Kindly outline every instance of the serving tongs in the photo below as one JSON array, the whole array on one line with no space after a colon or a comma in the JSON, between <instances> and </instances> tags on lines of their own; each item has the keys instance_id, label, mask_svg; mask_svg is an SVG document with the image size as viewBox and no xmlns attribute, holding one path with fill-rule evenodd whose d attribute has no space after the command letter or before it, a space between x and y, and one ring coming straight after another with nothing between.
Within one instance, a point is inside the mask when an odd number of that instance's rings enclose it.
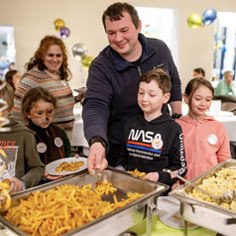
<instances>
[{"instance_id":1,"label":"serving tongs","mask_svg":"<svg viewBox=\"0 0 236 236\"><path fill-rule=\"evenodd\" d=\"M232 201L232 200L236 198L236 194L235 190L228 190L223 193L222 196L217 195L213 194L212 194L204 189L203 189L197 185L177 174L176 173L176 178L177 178L184 182L185 183L189 184L200 191L213 199L218 202L222 202L231 203Z\"/></svg>"},{"instance_id":2,"label":"serving tongs","mask_svg":"<svg viewBox=\"0 0 236 236\"><path fill-rule=\"evenodd\" d=\"M214 200L219 203L223 202L230 203L232 202L232 200L236 199L236 191L234 190L228 190L223 193L222 196L217 195L213 194L212 194L204 189L200 187L194 183L188 180L181 176L177 173L175 173L172 171L168 169L164 169L162 170L172 175L173 172L174 174L174 176L185 183L186 183L192 186L200 191L210 197Z\"/></svg>"},{"instance_id":3,"label":"serving tongs","mask_svg":"<svg viewBox=\"0 0 236 236\"><path fill-rule=\"evenodd\" d=\"M98 170L99 169L95 169L93 174L92 177L91 190L94 191L95 191L95 189L97 182L101 181L102 175Z\"/></svg>"}]
</instances>

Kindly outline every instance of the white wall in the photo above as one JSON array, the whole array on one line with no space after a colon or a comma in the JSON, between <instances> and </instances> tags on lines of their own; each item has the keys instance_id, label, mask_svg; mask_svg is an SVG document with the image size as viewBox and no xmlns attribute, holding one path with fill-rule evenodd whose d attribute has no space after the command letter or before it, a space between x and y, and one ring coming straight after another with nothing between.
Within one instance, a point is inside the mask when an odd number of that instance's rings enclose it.
<instances>
[{"instance_id":1,"label":"white wall","mask_svg":"<svg viewBox=\"0 0 236 236\"><path fill-rule=\"evenodd\" d=\"M41 39L47 34L53 34L58 35L54 28L53 22L57 18L61 18L65 21L66 25L71 31L70 37L64 40L68 50L69 56L69 63L73 76L71 83L73 88L81 86L81 82L79 64L73 57L71 50L74 44L81 42L85 44L88 49L88 54L95 57L101 49L107 45L106 36L102 24L101 17L104 10L112 3L117 1L107 0L19 0L0 0L1 11L0 16L0 25L12 25L15 29L16 53L16 60L18 68L23 72L25 64L33 54L38 46ZM177 40L179 47L178 67L183 84L183 88L191 76L193 68L200 66L205 68L208 78L211 79L211 75L213 52L214 24L195 30L188 27L186 21L187 17L193 13L202 14L205 9L213 8L218 11L223 11L236 12L236 7L235 0L140 0L129 0L128 2L136 6L172 8L176 10L178 18L176 24L179 34ZM85 77L87 71L83 71Z\"/></svg>"}]
</instances>

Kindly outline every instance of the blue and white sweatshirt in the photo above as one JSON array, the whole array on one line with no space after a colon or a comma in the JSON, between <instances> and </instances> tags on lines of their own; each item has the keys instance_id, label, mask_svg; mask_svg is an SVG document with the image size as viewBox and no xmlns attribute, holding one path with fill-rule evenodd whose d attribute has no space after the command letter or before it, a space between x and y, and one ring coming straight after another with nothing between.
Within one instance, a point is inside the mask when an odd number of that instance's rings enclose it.
<instances>
[{"instance_id":1,"label":"blue and white sweatshirt","mask_svg":"<svg viewBox=\"0 0 236 236\"><path fill-rule=\"evenodd\" d=\"M138 169L139 171L147 173L152 172L158 172L159 176L159 182L169 184L173 184L177 179L171 179L170 174L162 169L166 169L174 171L178 169L178 174L185 175L187 170L187 166L185 158L185 154L182 130L180 125L171 118L168 114L165 114L149 122L144 119L142 115L133 118L128 121L125 126L123 147L120 158L117 164L119 166L123 166L127 170L133 170Z\"/></svg>"}]
</instances>

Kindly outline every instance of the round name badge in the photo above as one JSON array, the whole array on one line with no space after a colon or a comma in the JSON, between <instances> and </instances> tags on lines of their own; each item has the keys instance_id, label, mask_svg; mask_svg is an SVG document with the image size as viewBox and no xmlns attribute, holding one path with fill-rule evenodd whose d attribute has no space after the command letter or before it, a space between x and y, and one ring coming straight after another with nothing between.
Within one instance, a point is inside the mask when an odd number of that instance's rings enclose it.
<instances>
[{"instance_id":1,"label":"round name badge","mask_svg":"<svg viewBox=\"0 0 236 236\"><path fill-rule=\"evenodd\" d=\"M163 142L161 138L157 138L159 139L153 139L152 143L152 147L155 149L161 149L163 146Z\"/></svg>"},{"instance_id":2,"label":"round name badge","mask_svg":"<svg viewBox=\"0 0 236 236\"><path fill-rule=\"evenodd\" d=\"M46 152L47 148L46 144L42 142L41 142L37 144L37 150L39 153L43 153Z\"/></svg>"},{"instance_id":3,"label":"round name badge","mask_svg":"<svg viewBox=\"0 0 236 236\"><path fill-rule=\"evenodd\" d=\"M209 144L212 145L216 145L218 141L218 139L216 135L212 134L210 135L209 135L208 139L207 139Z\"/></svg>"},{"instance_id":4,"label":"round name badge","mask_svg":"<svg viewBox=\"0 0 236 236\"><path fill-rule=\"evenodd\" d=\"M62 139L58 137L57 136L54 140L54 144L58 147L62 147L63 143Z\"/></svg>"}]
</instances>

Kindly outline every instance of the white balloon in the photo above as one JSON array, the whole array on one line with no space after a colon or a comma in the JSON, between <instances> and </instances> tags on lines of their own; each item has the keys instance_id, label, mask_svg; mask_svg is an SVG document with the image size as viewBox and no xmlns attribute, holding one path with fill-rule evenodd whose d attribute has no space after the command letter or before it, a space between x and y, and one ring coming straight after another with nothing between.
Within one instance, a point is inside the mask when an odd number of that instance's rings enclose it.
<instances>
[{"instance_id":1,"label":"white balloon","mask_svg":"<svg viewBox=\"0 0 236 236\"><path fill-rule=\"evenodd\" d=\"M86 46L82 43L79 43L75 44L72 48L72 52L74 57L80 60L81 60L81 57L86 56L87 56L88 51L87 50Z\"/></svg>"}]
</instances>

